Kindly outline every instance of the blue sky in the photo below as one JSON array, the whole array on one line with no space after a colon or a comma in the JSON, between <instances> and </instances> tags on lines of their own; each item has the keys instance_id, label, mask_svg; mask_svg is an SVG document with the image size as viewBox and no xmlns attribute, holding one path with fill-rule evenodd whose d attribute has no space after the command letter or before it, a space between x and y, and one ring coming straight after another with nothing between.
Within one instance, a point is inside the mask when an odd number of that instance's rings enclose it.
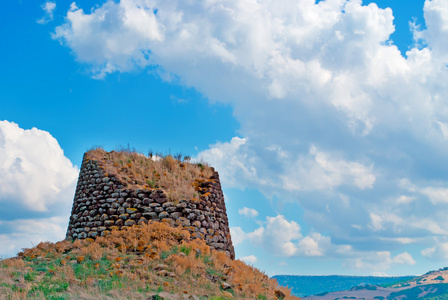
<instances>
[{"instance_id":1,"label":"blue sky","mask_svg":"<svg viewBox=\"0 0 448 300\"><path fill-rule=\"evenodd\" d=\"M382 1L338 0L226 1L169 1L147 0L85 1L74 2L22 0L0 2L0 69L0 255L6 257L43 240L57 241L64 237L82 155L93 146L101 146L108 150L129 146L143 152L183 153L208 162L220 172L237 256L272 275L285 274L409 275L445 267L448 256L448 180L448 111L446 107L448 87L448 0Z\"/></svg>"}]
</instances>

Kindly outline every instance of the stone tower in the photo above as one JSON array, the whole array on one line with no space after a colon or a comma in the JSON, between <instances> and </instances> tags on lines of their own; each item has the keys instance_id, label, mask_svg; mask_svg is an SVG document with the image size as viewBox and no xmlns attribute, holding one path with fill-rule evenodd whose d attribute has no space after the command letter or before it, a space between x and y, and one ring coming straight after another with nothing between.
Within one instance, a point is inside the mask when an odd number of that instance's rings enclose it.
<instances>
[{"instance_id":1,"label":"stone tower","mask_svg":"<svg viewBox=\"0 0 448 300\"><path fill-rule=\"evenodd\" d=\"M190 232L192 238L201 238L210 246L217 250L224 251L234 260L235 254L231 239L223 193L221 187L218 172L212 171L210 178L196 179L193 183L185 181L185 185L193 185L197 193L194 199L172 199L163 188L155 187L151 188L147 187L139 188L133 186L118 176L119 167L115 164L96 158L92 151L99 151L106 156L111 153L96 149L84 154L76 190L66 238L73 239L95 238L99 236L107 236L111 231L149 221L165 222L173 226L181 226ZM182 166L188 162L182 163L176 160Z\"/></svg>"}]
</instances>

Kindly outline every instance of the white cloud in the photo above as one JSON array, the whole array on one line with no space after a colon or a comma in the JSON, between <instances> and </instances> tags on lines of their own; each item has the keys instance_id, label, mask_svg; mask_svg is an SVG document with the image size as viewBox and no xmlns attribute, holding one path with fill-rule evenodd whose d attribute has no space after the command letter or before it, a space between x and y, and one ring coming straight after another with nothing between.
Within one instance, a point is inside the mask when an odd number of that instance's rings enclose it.
<instances>
[{"instance_id":1,"label":"white cloud","mask_svg":"<svg viewBox=\"0 0 448 300\"><path fill-rule=\"evenodd\" d=\"M436 55L441 57L439 58L448 63L448 41L447 43L448 35L448 3L443 0L429 0L425 2L424 9L424 13L427 26L428 29L424 32L423 32L422 36L428 43Z\"/></svg>"},{"instance_id":2,"label":"white cloud","mask_svg":"<svg viewBox=\"0 0 448 300\"><path fill-rule=\"evenodd\" d=\"M308 157L299 157L292 165L289 161L289 167L281 177L283 181L283 188L292 191L316 189L330 189L345 184L352 185L362 190L368 188L372 188L376 178L372 171L373 167L369 167L357 162L351 162L340 159L321 151L314 146L311 146Z\"/></svg>"},{"instance_id":3,"label":"white cloud","mask_svg":"<svg viewBox=\"0 0 448 300\"><path fill-rule=\"evenodd\" d=\"M201 152L198 156L213 165L222 175L224 184L235 187L256 185L260 188L275 189L283 191L322 190L332 189L341 185L350 185L362 190L373 188L376 179L372 165L368 166L358 162L348 161L331 154L322 151L312 146L307 154L286 160L283 158L294 156L279 147L267 147L268 152L277 151L275 170L263 166L262 157L260 159L256 149L252 149L253 145L246 139L235 137L228 143L218 143L212 146L207 150ZM275 177L269 174L275 174Z\"/></svg>"},{"instance_id":4,"label":"white cloud","mask_svg":"<svg viewBox=\"0 0 448 300\"><path fill-rule=\"evenodd\" d=\"M436 243L434 247L424 249L421 252L422 255L436 261L446 261L448 258L448 242L442 242L436 241Z\"/></svg>"},{"instance_id":5,"label":"white cloud","mask_svg":"<svg viewBox=\"0 0 448 300\"><path fill-rule=\"evenodd\" d=\"M372 230L377 231L382 230L383 228L382 224L383 220L380 216L376 214L370 213L371 222L371 226Z\"/></svg>"},{"instance_id":6,"label":"white cloud","mask_svg":"<svg viewBox=\"0 0 448 300\"><path fill-rule=\"evenodd\" d=\"M257 177L257 170L247 166L245 161L242 161L240 156L238 154L244 146L248 140L241 138L235 137L228 143L217 143L216 146L200 153L197 159L203 159L218 169L223 181L231 186L240 187L244 186L239 179L243 178L247 179L252 177L255 181ZM244 154L244 159L248 159L248 156ZM235 177L235 181L231 179Z\"/></svg>"},{"instance_id":7,"label":"white cloud","mask_svg":"<svg viewBox=\"0 0 448 300\"><path fill-rule=\"evenodd\" d=\"M425 187L427 188L423 188L420 192L421 193L429 198L429 199L433 204L444 203L448 203L448 188L443 188Z\"/></svg>"},{"instance_id":8,"label":"white cloud","mask_svg":"<svg viewBox=\"0 0 448 300\"><path fill-rule=\"evenodd\" d=\"M255 101L260 107L254 107L256 116L260 108L266 111L266 101L284 101L296 109L303 108L305 113L315 105L328 108L336 119L342 113L342 120L353 135L365 136L383 124L392 125L399 124L399 120L406 120L399 128L420 129L423 122L443 122L446 116L435 111L432 107L439 104L427 83L431 79L442 83L447 71L430 53L446 53L447 45L440 36L446 35L446 3L441 0L425 1L425 17L429 28L421 35L429 42L430 49L411 49L405 59L393 43L387 43L394 29L392 9L381 9L373 3L365 7L360 0L327 0L316 4L310 0L273 2L237 1L200 1L192 3L151 0L123 0L118 2L108 1L86 13L74 4L67 14L66 23L57 27L53 37L71 48L79 61L91 65L94 76L101 77L111 72L132 70L136 66L158 65L160 72L172 73L184 83L195 87L213 100L230 102L236 106L236 116L244 120L247 116L243 109ZM243 131L247 133L247 124L243 124ZM397 89L405 84L409 89ZM292 117L284 114L284 118Z\"/></svg>"},{"instance_id":9,"label":"white cloud","mask_svg":"<svg viewBox=\"0 0 448 300\"><path fill-rule=\"evenodd\" d=\"M331 242L329 237L325 237L318 233L314 233L309 236L304 237L298 244L297 253L298 255L309 256L324 256L326 249L330 247Z\"/></svg>"},{"instance_id":10,"label":"white cloud","mask_svg":"<svg viewBox=\"0 0 448 300\"><path fill-rule=\"evenodd\" d=\"M400 264L412 265L416 264L416 262L410 254L406 252L404 252L398 255L393 258L393 263Z\"/></svg>"},{"instance_id":11,"label":"white cloud","mask_svg":"<svg viewBox=\"0 0 448 300\"><path fill-rule=\"evenodd\" d=\"M294 256L297 251L297 242L293 242L301 238L300 227L295 221L288 221L281 215L274 217L266 217L266 226L259 228L253 232L247 234L248 238L255 244L259 244L266 248L267 250L275 255L282 256Z\"/></svg>"},{"instance_id":12,"label":"white cloud","mask_svg":"<svg viewBox=\"0 0 448 300\"><path fill-rule=\"evenodd\" d=\"M56 241L64 238L74 194L78 170L65 156L56 139L47 132L34 128L27 130L21 129L17 124L6 121L0 121L0 224L1 236L0 255L10 256L15 255L20 248L33 246L29 243L35 244L45 240Z\"/></svg>"},{"instance_id":13,"label":"white cloud","mask_svg":"<svg viewBox=\"0 0 448 300\"><path fill-rule=\"evenodd\" d=\"M263 246L266 250L276 256L292 257L297 256L315 257L324 256L325 252L332 247L330 239L318 233L311 233L310 235L303 237L300 226L295 221L288 221L283 215L278 215L275 217L267 217L263 226L250 233L246 233L245 236L254 244Z\"/></svg>"},{"instance_id":14,"label":"white cloud","mask_svg":"<svg viewBox=\"0 0 448 300\"><path fill-rule=\"evenodd\" d=\"M243 208L238 210L239 214L244 216L253 218L257 216L258 216L258 211L257 211L254 209L245 207Z\"/></svg>"},{"instance_id":15,"label":"white cloud","mask_svg":"<svg viewBox=\"0 0 448 300\"><path fill-rule=\"evenodd\" d=\"M242 227L230 227L230 229L232 240L233 245L236 246L240 244L244 241L246 240L246 236L245 232L240 228Z\"/></svg>"},{"instance_id":16,"label":"white cloud","mask_svg":"<svg viewBox=\"0 0 448 300\"><path fill-rule=\"evenodd\" d=\"M41 7L43 11L44 9L45 14L41 19L37 20L37 23L41 24L45 24L53 20L53 13L56 7L56 3L51 1L46 1Z\"/></svg>"},{"instance_id":17,"label":"white cloud","mask_svg":"<svg viewBox=\"0 0 448 300\"><path fill-rule=\"evenodd\" d=\"M342 259L345 265L356 270L360 270L372 272L383 272L395 265L414 265L416 262L410 253L404 252L394 256L388 251L363 251L355 249L351 245L337 244L333 244L330 237L314 232L306 236L302 235L300 226L296 222L287 220L282 214L275 217L267 217L264 224L253 232L243 233L242 229L238 228L236 232L238 237L246 239L253 244L262 246L265 250L273 255L283 257L310 257L332 259ZM405 240L395 241L402 244L410 241L409 239Z\"/></svg>"},{"instance_id":18,"label":"white cloud","mask_svg":"<svg viewBox=\"0 0 448 300\"><path fill-rule=\"evenodd\" d=\"M0 202L14 203L18 207L24 207L29 210L42 212L50 210L52 205L63 203L70 206L79 170L65 157L57 141L48 132L36 129L24 130L14 123L6 121L0 121Z\"/></svg>"},{"instance_id":19,"label":"white cloud","mask_svg":"<svg viewBox=\"0 0 448 300\"><path fill-rule=\"evenodd\" d=\"M415 185L412 184L408 178L402 178L398 180L398 187L402 189L404 189L410 192L415 192L416 190L416 189Z\"/></svg>"},{"instance_id":20,"label":"white cloud","mask_svg":"<svg viewBox=\"0 0 448 300\"><path fill-rule=\"evenodd\" d=\"M413 265L416 263L412 256L408 253L404 252L393 257L389 251L379 251L375 252L370 252L364 253L362 257L352 259L348 259L346 262L349 266L355 269L362 270L370 270L375 273L381 272L384 273L385 271L390 269L392 265L400 264L401 265Z\"/></svg>"},{"instance_id":21,"label":"white cloud","mask_svg":"<svg viewBox=\"0 0 448 300\"><path fill-rule=\"evenodd\" d=\"M252 265L256 263L258 261L257 257L253 255L249 255L249 256L242 257L239 259L247 263L248 264Z\"/></svg>"},{"instance_id":22,"label":"white cloud","mask_svg":"<svg viewBox=\"0 0 448 300\"><path fill-rule=\"evenodd\" d=\"M118 70L127 71L133 69L134 65L144 67L149 64L148 57L149 52L148 43L154 40L163 41L162 29L157 22L153 10L143 1L122 1L117 4L112 1L108 1L102 6L98 8L91 14L86 14L73 3L70 10L67 14L67 24L58 27L52 37L63 41L76 52L79 60L93 65L94 76L101 78L107 74Z\"/></svg>"},{"instance_id":23,"label":"white cloud","mask_svg":"<svg viewBox=\"0 0 448 300\"><path fill-rule=\"evenodd\" d=\"M69 219L69 214L65 214L67 215L48 218L36 219L21 219L5 222L1 222L1 226L8 226L13 228L13 232L2 234L0 234L0 238L2 242L0 245L0 257L4 256L9 257L17 254L23 248L31 248L41 242L50 241L56 242L64 239L65 237Z\"/></svg>"},{"instance_id":24,"label":"white cloud","mask_svg":"<svg viewBox=\"0 0 448 300\"><path fill-rule=\"evenodd\" d=\"M310 0L254 1L210 1L111 0L86 12L73 4L64 23L56 28L53 37L71 49L79 62L87 64L95 77L103 77L112 72L124 72L151 66L151 71L162 78L195 88L210 100L231 104L235 118L240 124L239 137L212 145L197 156L215 166L225 187L250 188L259 190L271 199L296 202L302 208L307 225L329 236L301 236L300 226L279 217L267 219L266 225L247 235L251 240L267 247L270 239L275 239L277 255L319 255L328 253L330 241L337 241L352 249L366 249L366 243L379 250L365 252L371 259L357 253L352 265L361 266L382 272L395 262L388 250L391 243L400 246L422 242L427 237L447 235L448 221L437 207L446 204L447 184L444 177L448 163L447 137L448 111L446 104L448 73L446 66L448 59L448 3L443 0L426 0L424 10L426 29L421 31L416 23L412 32L418 40L404 56L389 38L394 31L393 12L389 9L381 9L375 4L363 5L361 0L327 0L316 3ZM273 236L277 227L284 227L292 236ZM384 257L387 263L375 266ZM245 232L234 229L240 237ZM407 260L405 254L396 261Z\"/></svg>"},{"instance_id":25,"label":"white cloud","mask_svg":"<svg viewBox=\"0 0 448 300\"><path fill-rule=\"evenodd\" d=\"M405 205L410 203L415 200L415 197L403 195L402 195L397 198L396 197L396 202L399 204L403 204Z\"/></svg>"},{"instance_id":26,"label":"white cloud","mask_svg":"<svg viewBox=\"0 0 448 300\"><path fill-rule=\"evenodd\" d=\"M413 244L419 242L419 239L414 238L402 237L396 238L392 238L382 237L381 240L387 242L397 243L402 244Z\"/></svg>"}]
</instances>

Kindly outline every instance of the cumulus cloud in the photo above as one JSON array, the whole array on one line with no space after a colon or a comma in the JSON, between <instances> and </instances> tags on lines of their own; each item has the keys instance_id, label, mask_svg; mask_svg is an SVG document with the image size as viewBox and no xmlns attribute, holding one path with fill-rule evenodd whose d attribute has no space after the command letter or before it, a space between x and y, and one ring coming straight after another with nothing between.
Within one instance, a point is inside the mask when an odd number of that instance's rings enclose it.
<instances>
[{"instance_id":1,"label":"cumulus cloud","mask_svg":"<svg viewBox=\"0 0 448 300\"><path fill-rule=\"evenodd\" d=\"M253 255L249 255L249 256L242 257L239 259L247 263L248 264L252 265L256 263L258 261L257 257Z\"/></svg>"},{"instance_id":2,"label":"cumulus cloud","mask_svg":"<svg viewBox=\"0 0 448 300\"><path fill-rule=\"evenodd\" d=\"M246 238L246 234L242 229L241 227L231 227L230 230L232 238L233 245L236 246L242 243Z\"/></svg>"},{"instance_id":3,"label":"cumulus cloud","mask_svg":"<svg viewBox=\"0 0 448 300\"><path fill-rule=\"evenodd\" d=\"M148 47L150 41L162 41L162 29L157 22L153 10L145 4L145 1L122 1L117 4L113 1L109 1L90 14L86 14L73 3L70 10L67 14L67 24L58 27L53 34L53 38L61 40L76 52L79 60L91 64L95 77L102 78L107 74L118 70L127 71L133 69L134 65L142 67L149 65L148 55L150 51Z\"/></svg>"},{"instance_id":4,"label":"cumulus cloud","mask_svg":"<svg viewBox=\"0 0 448 300\"><path fill-rule=\"evenodd\" d=\"M266 251L275 256L284 257L307 257L333 259L341 259L345 265L353 269L374 272L385 272L394 265L414 265L416 262L410 253L404 252L393 256L390 251L362 251L354 249L351 245L332 243L331 238L316 232L313 232L305 236L301 232L301 228L296 222L288 220L283 215L278 215L275 217L268 217L261 227L252 232L246 233L240 228L236 231L231 232L238 232L237 237L242 237L255 244L263 247Z\"/></svg>"},{"instance_id":5,"label":"cumulus cloud","mask_svg":"<svg viewBox=\"0 0 448 300\"><path fill-rule=\"evenodd\" d=\"M21 246L30 246L29 241L38 242L42 238L54 240L63 238L71 207L78 173L78 169L66 158L56 139L47 132L35 128L24 130L14 123L6 121L0 121L0 201L1 205L0 212L0 231L5 240L15 241L3 245L0 251L18 250ZM8 255L15 254L8 251Z\"/></svg>"},{"instance_id":6,"label":"cumulus cloud","mask_svg":"<svg viewBox=\"0 0 448 300\"><path fill-rule=\"evenodd\" d=\"M254 209L245 207L243 208L238 210L239 214L244 216L253 218L257 216L258 216L258 211Z\"/></svg>"},{"instance_id":7,"label":"cumulus cloud","mask_svg":"<svg viewBox=\"0 0 448 300\"><path fill-rule=\"evenodd\" d=\"M329 248L331 242L329 237L322 236L320 233L312 233L311 235L303 238L299 243L296 252L296 254L304 256L324 256L326 248Z\"/></svg>"},{"instance_id":8,"label":"cumulus cloud","mask_svg":"<svg viewBox=\"0 0 448 300\"><path fill-rule=\"evenodd\" d=\"M448 242L436 240L433 247L427 248L421 251L422 255L435 261L446 261L448 258Z\"/></svg>"},{"instance_id":9,"label":"cumulus cloud","mask_svg":"<svg viewBox=\"0 0 448 300\"><path fill-rule=\"evenodd\" d=\"M263 225L254 231L249 233L244 233L244 236L253 243L262 246L269 252L276 256L290 257L299 256L315 257L322 256L325 254L334 255L330 253L325 253L332 247L330 238L317 233L312 233L309 235L304 237L301 232L301 227L296 222L287 220L284 216L278 215L275 217L267 217ZM338 251L336 248L330 251Z\"/></svg>"},{"instance_id":10,"label":"cumulus cloud","mask_svg":"<svg viewBox=\"0 0 448 300\"><path fill-rule=\"evenodd\" d=\"M404 252L398 255L393 258L393 263L399 264L414 265L416 262L410 254L406 252Z\"/></svg>"},{"instance_id":11,"label":"cumulus cloud","mask_svg":"<svg viewBox=\"0 0 448 300\"><path fill-rule=\"evenodd\" d=\"M379 251L377 252L371 252L363 253L362 257L352 259L352 258L346 260L346 264L355 269L363 270L367 269L372 271L376 273L383 273L391 268L392 265L400 264L409 265L413 265L416 263L412 256L408 253L404 252L393 257L389 251Z\"/></svg>"},{"instance_id":12,"label":"cumulus cloud","mask_svg":"<svg viewBox=\"0 0 448 300\"><path fill-rule=\"evenodd\" d=\"M406 59L389 39L394 30L392 9L381 9L374 3L364 6L361 0L329 0L316 3L310 0L273 2L265 1L199 1L194 3L157 1L123 0L118 2L109 1L87 13L74 4L67 14L66 23L56 28L53 37L72 49L78 60L91 65L95 76L103 76L111 72L132 70L136 66L158 65L161 72L171 73L185 83L197 88L212 99L235 103L237 117L243 117L245 106L253 104L248 99L253 96L263 109L274 99L283 99L282 113L288 105L305 112L317 104L334 108L330 113L345 116L342 120L352 133L363 136L385 123L396 125L392 115L418 126L423 122L445 121L439 117L427 119L435 112L431 108L438 101L432 98L428 79L439 81L447 74L443 65L436 66L446 46L440 36L446 34L445 2L441 0L425 1L425 16L429 27L422 35L430 48L410 50ZM410 86L408 90L396 90L401 85ZM412 112L408 108L404 103L412 104Z\"/></svg>"},{"instance_id":13,"label":"cumulus cloud","mask_svg":"<svg viewBox=\"0 0 448 300\"><path fill-rule=\"evenodd\" d=\"M440 0L432 0L428 1L425 1L424 10L426 23L428 29L421 33L420 36L425 39L437 56L439 56L443 61L448 62L448 44L447 40L448 36L448 5L446 1Z\"/></svg>"},{"instance_id":14,"label":"cumulus cloud","mask_svg":"<svg viewBox=\"0 0 448 300\"><path fill-rule=\"evenodd\" d=\"M387 265L410 260L404 255L396 259L389 252L390 246L427 242L428 237L446 236L447 221L440 208L446 205L445 193L448 185L444 177L448 163L448 110L446 106L448 46L448 2L443 0L425 0L424 12L426 29L422 30L418 23L413 28L415 42L403 56L390 38L395 29L392 9L380 9L375 3L364 5L361 0L329 0L235 1L226 0L205 1L110 0L92 9L84 10L73 4L67 13L66 21L55 29L53 37L70 49L78 61L89 66L94 77L101 78L112 72L124 72L146 67L162 78L195 88L211 100L231 104L235 118L240 122L239 137L215 144L198 155L215 166L225 187L256 188L272 199L297 202L302 207L305 222L319 232L326 232L327 236L310 235L302 238L298 224L276 217L266 220L266 226L247 234L252 241L266 246L270 238L277 240L277 254L294 255L299 253L297 245L302 242L303 255L321 256L329 240L352 247L353 251L365 249L367 244L377 250L366 252L372 258L355 261L351 265L373 267L379 259L386 259ZM276 228L282 224L292 236L272 236Z\"/></svg>"},{"instance_id":15,"label":"cumulus cloud","mask_svg":"<svg viewBox=\"0 0 448 300\"><path fill-rule=\"evenodd\" d=\"M55 2L47 1L41 7L45 14L41 19L37 20L37 23L41 24L45 24L53 20L53 13L56 7L56 3Z\"/></svg>"},{"instance_id":16,"label":"cumulus cloud","mask_svg":"<svg viewBox=\"0 0 448 300\"><path fill-rule=\"evenodd\" d=\"M272 160L278 159L278 165L275 166L276 170L264 167L257 154L257 149L250 149L254 146L245 139L235 137L229 143L218 143L203 151L199 154L201 158L215 166L221 172L225 184L234 187L256 185L260 187L273 188L284 191L326 190L343 185L350 185L362 190L372 188L376 179L373 166L354 161L348 161L334 155L319 150L316 146L312 145L307 154L297 156L282 149L278 146L274 148L272 146L266 149L269 153L274 151ZM268 174L273 171L281 174L277 179Z\"/></svg>"},{"instance_id":17,"label":"cumulus cloud","mask_svg":"<svg viewBox=\"0 0 448 300\"><path fill-rule=\"evenodd\" d=\"M300 227L295 221L288 221L281 215L274 217L266 217L266 226L259 228L253 232L247 234L248 238L255 243L263 246L276 255L285 256L293 256L296 252L296 246L294 241L302 237L300 231Z\"/></svg>"},{"instance_id":18,"label":"cumulus cloud","mask_svg":"<svg viewBox=\"0 0 448 300\"><path fill-rule=\"evenodd\" d=\"M6 121L0 121L0 202L8 201L16 203L17 207L24 207L29 210L41 212L48 211L52 205L62 201L67 201L72 196L69 196L74 189L77 177L77 169L65 156L57 141L48 132L33 128L29 130L23 130L17 124Z\"/></svg>"}]
</instances>

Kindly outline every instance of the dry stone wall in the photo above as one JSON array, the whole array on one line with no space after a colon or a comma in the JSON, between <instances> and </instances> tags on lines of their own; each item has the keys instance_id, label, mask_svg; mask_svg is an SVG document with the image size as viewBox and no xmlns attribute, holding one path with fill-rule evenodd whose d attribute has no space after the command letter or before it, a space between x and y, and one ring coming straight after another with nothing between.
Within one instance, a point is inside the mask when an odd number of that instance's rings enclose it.
<instances>
[{"instance_id":1,"label":"dry stone wall","mask_svg":"<svg viewBox=\"0 0 448 300\"><path fill-rule=\"evenodd\" d=\"M74 199L72 211L66 236L67 239L76 239L95 238L99 236L107 236L112 230L135 225L151 220L165 222L173 226L182 226L190 232L192 238L201 238L210 246L218 250L225 251L233 260L235 256L230 234L224 198L219 179L219 174L215 172L210 180L201 180L196 182L200 195L198 200L191 200L169 201L164 191L160 189L152 190L138 190L126 188L124 184L114 177L104 173L104 171L97 162L88 158L84 155Z\"/></svg>"}]
</instances>

